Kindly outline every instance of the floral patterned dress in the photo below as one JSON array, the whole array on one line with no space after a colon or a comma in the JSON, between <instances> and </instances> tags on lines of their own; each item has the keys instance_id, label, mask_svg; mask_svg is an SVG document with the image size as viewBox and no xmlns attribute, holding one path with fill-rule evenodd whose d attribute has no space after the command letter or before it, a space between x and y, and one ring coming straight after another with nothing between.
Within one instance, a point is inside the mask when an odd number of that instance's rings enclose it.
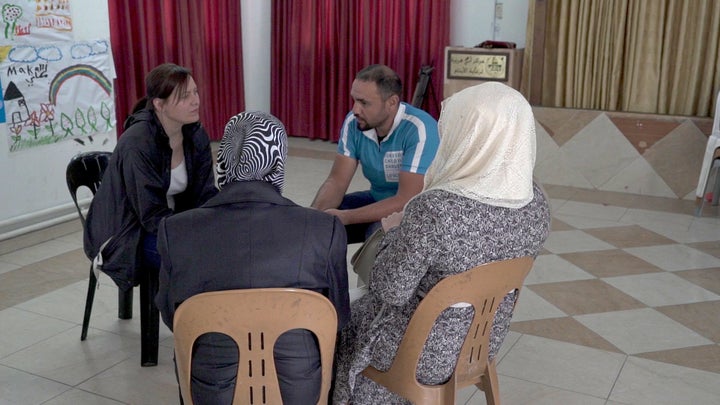
<instances>
[{"instance_id":1,"label":"floral patterned dress","mask_svg":"<svg viewBox=\"0 0 720 405\"><path fill-rule=\"evenodd\" d=\"M380 370L389 369L408 323L422 297L436 284L445 277L465 271L481 264L525 256L537 256L549 233L550 213L544 192L535 184L533 200L520 209L497 207L441 190L431 190L416 196L406 207L402 223L388 232L381 243L369 282L369 293L351 304L351 322L342 330L336 361L337 367L333 402L339 404L350 402L354 405L365 404L408 404L409 402L361 375L362 370L371 365ZM451 376L466 332L469 327L473 309L469 308L447 308L435 324L422 354L416 376L421 383L430 385L444 383ZM497 310L491 335L490 359L494 357L508 332L516 295L514 290L507 295Z\"/></svg>"}]
</instances>

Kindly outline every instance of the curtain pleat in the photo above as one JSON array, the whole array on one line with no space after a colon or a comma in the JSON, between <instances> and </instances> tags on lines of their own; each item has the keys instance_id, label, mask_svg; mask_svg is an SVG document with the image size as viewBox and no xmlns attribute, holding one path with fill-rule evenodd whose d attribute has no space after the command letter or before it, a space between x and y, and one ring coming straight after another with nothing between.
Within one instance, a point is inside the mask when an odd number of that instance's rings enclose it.
<instances>
[{"instance_id":1,"label":"curtain pleat","mask_svg":"<svg viewBox=\"0 0 720 405\"><path fill-rule=\"evenodd\" d=\"M240 2L236 0L161 0L148 2L140 0L109 0L111 40L117 75L115 86L116 92L116 115L121 125L135 102L145 94L144 76L153 68L162 63L171 62L190 68L199 87L201 100L201 120L211 139L218 140L229 117L244 110L244 98Z\"/></svg>"},{"instance_id":2,"label":"curtain pleat","mask_svg":"<svg viewBox=\"0 0 720 405\"><path fill-rule=\"evenodd\" d=\"M337 141L342 120L353 104L349 94L354 75L364 66L374 63L384 63L397 71L403 82L403 100L411 101L420 69L424 65L433 63L432 88L426 95L425 108L437 118L439 110L430 92L435 94L438 104L442 93L444 47L449 43L449 0L392 1L358 0L353 1L315 0L302 1L274 0L272 8L272 31L271 110L285 125L290 135Z\"/></svg>"},{"instance_id":3,"label":"curtain pleat","mask_svg":"<svg viewBox=\"0 0 720 405\"><path fill-rule=\"evenodd\" d=\"M542 106L625 111L677 115L710 116L714 110L714 101L720 86L720 1L710 0L548 0L542 4L547 8L542 62L531 59L534 40L529 40L523 79L533 79L532 69L542 69L541 95L530 94L531 83L523 84L523 88L532 99L540 99ZM529 14L528 33L535 33L534 14ZM529 8L534 11L537 1L533 0Z\"/></svg>"}]
</instances>

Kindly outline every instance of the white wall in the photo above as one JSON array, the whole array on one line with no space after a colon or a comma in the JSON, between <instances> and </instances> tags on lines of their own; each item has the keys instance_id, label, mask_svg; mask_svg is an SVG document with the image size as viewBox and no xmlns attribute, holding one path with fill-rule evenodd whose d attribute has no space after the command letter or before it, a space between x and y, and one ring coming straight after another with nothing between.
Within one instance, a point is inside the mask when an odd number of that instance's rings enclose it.
<instances>
[{"instance_id":1,"label":"white wall","mask_svg":"<svg viewBox=\"0 0 720 405\"><path fill-rule=\"evenodd\" d=\"M270 79L271 53L271 8L272 2L268 1L248 0L241 0L243 63L243 78L252 78L252 80L244 80L244 86L246 110L256 110L270 112L270 94L271 90Z\"/></svg>"},{"instance_id":2,"label":"white wall","mask_svg":"<svg viewBox=\"0 0 720 405\"><path fill-rule=\"evenodd\" d=\"M523 48L526 42L525 38L529 0L451 0L451 21L450 46L472 47L486 40L494 40L515 42L518 48Z\"/></svg>"},{"instance_id":3,"label":"white wall","mask_svg":"<svg viewBox=\"0 0 720 405\"><path fill-rule=\"evenodd\" d=\"M116 143L116 131L95 135L91 144L88 140L85 146L71 140L10 153L8 145L8 126L0 123L0 241L34 229L76 218L77 214L70 198L65 181L65 169L70 158L79 152L93 150L112 150ZM105 38L109 40L109 19L107 2L94 0L73 0L70 4L74 23L73 31L76 40ZM84 190L80 197L86 201L90 193Z\"/></svg>"}]
</instances>

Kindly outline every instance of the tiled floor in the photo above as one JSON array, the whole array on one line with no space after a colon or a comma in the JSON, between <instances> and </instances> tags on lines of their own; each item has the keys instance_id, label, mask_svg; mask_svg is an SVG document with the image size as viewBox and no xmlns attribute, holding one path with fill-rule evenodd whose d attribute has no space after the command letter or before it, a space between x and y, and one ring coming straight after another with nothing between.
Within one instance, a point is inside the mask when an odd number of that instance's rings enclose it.
<instances>
[{"instance_id":1,"label":"tiled floor","mask_svg":"<svg viewBox=\"0 0 720 405\"><path fill-rule=\"evenodd\" d=\"M702 218L693 217L694 202L690 201L546 185L554 217L552 233L525 284L509 335L500 354L498 367L501 396L505 404L720 404L720 216L717 207L707 207ZM172 336L163 325L158 367L140 368L139 315L125 321L117 319L116 289L106 276L101 278L87 341L78 340L87 283L88 260L82 255L80 226L75 222L0 243L0 404L177 404L177 390L172 365ZM292 138L285 196L307 206L330 168L334 145ZM457 404L485 404L483 393L469 387L460 393ZM363 180L358 177L351 188L363 188Z\"/></svg>"}]
</instances>

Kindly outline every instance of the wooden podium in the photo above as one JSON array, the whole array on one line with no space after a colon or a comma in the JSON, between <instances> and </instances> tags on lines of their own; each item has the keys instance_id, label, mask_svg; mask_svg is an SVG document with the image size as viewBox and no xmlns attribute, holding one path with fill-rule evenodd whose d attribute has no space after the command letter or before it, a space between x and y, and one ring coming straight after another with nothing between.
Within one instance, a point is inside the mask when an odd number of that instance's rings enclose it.
<instances>
[{"instance_id":1,"label":"wooden podium","mask_svg":"<svg viewBox=\"0 0 720 405\"><path fill-rule=\"evenodd\" d=\"M445 73L443 95L444 99L462 89L488 81L500 81L520 91L520 85L522 66L523 49L498 49L451 47L445 47Z\"/></svg>"}]
</instances>

